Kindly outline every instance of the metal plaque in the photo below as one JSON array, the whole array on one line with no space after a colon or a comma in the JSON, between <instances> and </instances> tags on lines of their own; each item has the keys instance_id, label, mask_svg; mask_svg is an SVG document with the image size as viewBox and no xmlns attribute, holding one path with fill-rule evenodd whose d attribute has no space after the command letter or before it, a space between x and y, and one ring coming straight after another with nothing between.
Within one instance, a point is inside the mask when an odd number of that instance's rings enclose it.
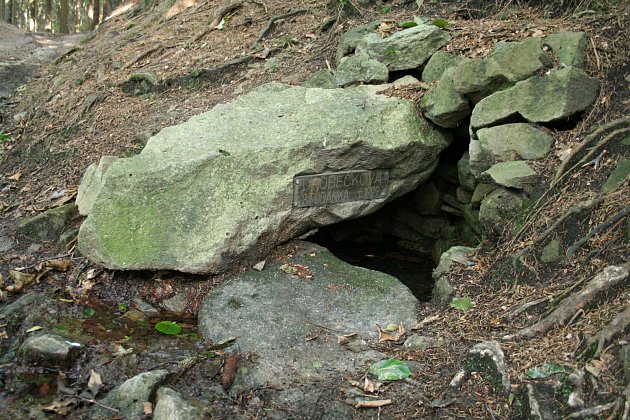
<instances>
[{"instance_id":1,"label":"metal plaque","mask_svg":"<svg viewBox=\"0 0 630 420\"><path fill-rule=\"evenodd\" d=\"M383 198L387 196L389 180L389 170L354 170L356 171L335 172L312 175L298 176L294 177L294 207L302 207L321 206L338 203Z\"/></svg>"}]
</instances>

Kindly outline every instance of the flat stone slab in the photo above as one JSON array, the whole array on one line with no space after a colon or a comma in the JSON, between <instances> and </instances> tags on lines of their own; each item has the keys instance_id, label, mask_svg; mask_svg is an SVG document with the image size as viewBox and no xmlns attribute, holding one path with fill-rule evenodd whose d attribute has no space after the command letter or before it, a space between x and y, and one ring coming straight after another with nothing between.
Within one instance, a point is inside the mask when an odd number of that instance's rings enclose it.
<instances>
[{"instance_id":1,"label":"flat stone slab","mask_svg":"<svg viewBox=\"0 0 630 420\"><path fill-rule=\"evenodd\" d=\"M240 375L241 383L256 387L265 383L279 384L328 376L339 377L339 373L363 369L365 361L381 357L366 346L364 350L354 354L338 342L338 336L356 334L350 340L375 342L378 338L376 324L383 326L402 323L408 326L416 319L416 306L418 302L409 289L393 277L383 273L349 265L333 256L327 249L302 241L297 252L285 262L269 262L263 271L249 270L219 285L204 298L199 311L199 330L204 339L217 343L230 338L236 338L234 345L241 352L255 352L258 356L257 363L247 374Z\"/></svg>"},{"instance_id":2,"label":"flat stone slab","mask_svg":"<svg viewBox=\"0 0 630 420\"><path fill-rule=\"evenodd\" d=\"M114 161L102 177L102 186L79 233L79 248L83 255L109 268L126 270L169 269L193 273L217 273L227 271L237 262L258 262L278 244L316 227L366 215L377 210L387 202L410 191L427 178L436 165L439 153L450 143L451 135L433 126L417 114L411 101L377 95L367 87L348 89L327 89L296 87L275 83L262 86L230 103L223 104L182 124L165 129L150 139L140 155ZM387 179L381 178L378 195L358 185L347 191L345 183L353 181L337 175L350 171L387 172ZM294 188L301 176L311 176L320 181L307 190L304 200L296 202ZM335 178L335 184L325 182L331 177Z\"/></svg>"}]
</instances>

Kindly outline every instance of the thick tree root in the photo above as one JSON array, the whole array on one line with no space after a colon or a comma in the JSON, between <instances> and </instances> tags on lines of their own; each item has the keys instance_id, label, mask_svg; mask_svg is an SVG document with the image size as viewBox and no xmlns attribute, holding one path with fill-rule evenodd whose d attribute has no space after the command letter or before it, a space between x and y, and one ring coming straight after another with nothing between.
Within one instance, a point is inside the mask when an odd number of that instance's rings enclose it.
<instances>
[{"instance_id":1,"label":"thick tree root","mask_svg":"<svg viewBox=\"0 0 630 420\"><path fill-rule=\"evenodd\" d=\"M209 26L205 28L194 36L191 42L192 43L196 42L204 36L210 31L215 29L221 22L224 17L228 14L232 12L241 7L246 0L240 0L217 8L213 14L213 19Z\"/></svg>"},{"instance_id":2,"label":"thick tree root","mask_svg":"<svg viewBox=\"0 0 630 420\"><path fill-rule=\"evenodd\" d=\"M577 352L578 358L584 360L593 358L598 356L604 348L606 344L610 342L614 337L625 333L630 327L630 304L623 311L618 314L605 326L596 334L586 339L581 345Z\"/></svg>"},{"instance_id":3,"label":"thick tree root","mask_svg":"<svg viewBox=\"0 0 630 420\"><path fill-rule=\"evenodd\" d=\"M513 334L504 336L503 340L511 340L517 338L532 338L539 334L546 332L555 326L562 324L573 316L578 310L582 309L588 304L595 300L600 293L613 287L629 277L630 271L630 262L620 266L609 266L605 268L590 281L586 285L580 292L566 299L550 314L532 326L523 329Z\"/></svg>"},{"instance_id":4,"label":"thick tree root","mask_svg":"<svg viewBox=\"0 0 630 420\"><path fill-rule=\"evenodd\" d=\"M266 26L265 26L252 45L252 49L256 47L261 40L265 37L272 28L275 22L281 20L300 14L306 13L310 10L306 9L298 9L280 15L271 17L268 21Z\"/></svg>"},{"instance_id":5,"label":"thick tree root","mask_svg":"<svg viewBox=\"0 0 630 420\"><path fill-rule=\"evenodd\" d=\"M591 238L596 235L603 230L609 227L629 214L630 214L630 207L627 207L619 212L612 216L589 231L585 236L574 243L567 251L567 257L571 258L578 249L587 242Z\"/></svg>"}]
</instances>

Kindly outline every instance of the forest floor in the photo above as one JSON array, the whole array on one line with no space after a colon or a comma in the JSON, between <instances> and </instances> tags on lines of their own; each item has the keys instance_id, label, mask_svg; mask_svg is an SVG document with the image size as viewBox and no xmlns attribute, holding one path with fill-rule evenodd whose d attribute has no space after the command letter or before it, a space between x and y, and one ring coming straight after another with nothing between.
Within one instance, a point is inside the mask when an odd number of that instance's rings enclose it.
<instances>
[{"instance_id":1,"label":"forest floor","mask_svg":"<svg viewBox=\"0 0 630 420\"><path fill-rule=\"evenodd\" d=\"M539 193L496 242L484 241L473 265L456 267L451 279L458 296L471 297L475 306L466 312L454 308L440 309L433 303L423 303L417 318L425 321L421 333L444 338L447 346L412 352L392 343L379 348L393 357L420 363L413 377L415 386L388 390L394 403L381 409L366 409L364 417L415 418L512 418L521 416L512 397L496 393L487 381L476 376L467 381L455 400L444 399L469 347L484 340L499 340L507 357L514 394L526 394L526 385L535 382L525 372L548 362L565 370L586 369L589 378L583 406L575 408L556 400L560 415L596 407L581 417L621 418L628 415L630 394L618 350L629 341L627 323L585 359L583 350L617 315L627 312L630 290L628 279L603 292L539 334L519 337L519 331L545 318L564 302L576 302L576 293L607 266L627 264L629 252L627 232L630 191L627 180L617 192L604 196L599 189L619 160L629 158L628 146L622 140L628 137L630 98L629 36L630 6L625 2L584 10L562 11L541 8L519 7L508 1L488 10L475 5L481 2L428 2L420 8L412 1L376 1L370 6L355 6L353 1L308 0L294 5L280 0L244 1L218 21L222 29L211 27L216 12L227 4L224 0L155 2L144 10L138 3L123 6L94 32L82 36L74 49L67 42L77 38L63 38L64 49L55 61L41 66L33 79L8 98L0 98L0 238L12 238L18 221L73 200L84 169L104 155L130 156L139 152L149 136L271 81L300 84L316 71L335 65L335 50L341 33L372 20L385 20L393 31L397 23L417 15L446 19L453 39L447 50L470 57L484 57L499 40L511 41L568 30L584 30L590 37L587 72L601 80L602 88L597 102L575 127L557 129L557 149L538 169L546 180ZM78 255L74 241L65 250L51 242L35 248L18 241L0 255L0 272L7 280L11 269L35 270L40 262L62 257L72 263L65 273L54 273L22 292L39 291L53 295L72 289L73 299L83 305L115 307L137 295L158 306L161 299L185 291L191 298L187 314L194 317L201 297L222 279L193 277L174 273L122 273L99 269ZM540 263L540 248L554 236L562 236L567 246L577 244L575 253L550 266ZM154 72L160 83L145 93L135 94L127 79L136 72ZM25 34L14 32L13 45L0 37L0 52L5 58L24 50ZM263 416L250 404L251 396L231 402L241 414ZM586 144L588 134L609 123L599 137L609 140ZM575 214L571 209L595 198L598 203ZM87 380L89 369L68 373L78 381ZM292 12L291 16L277 20L264 34L269 19ZM20 296L16 292L6 297L10 303ZM515 254L522 264L510 264ZM83 287L88 273L91 287ZM45 391L54 397L55 387Z\"/></svg>"}]
</instances>

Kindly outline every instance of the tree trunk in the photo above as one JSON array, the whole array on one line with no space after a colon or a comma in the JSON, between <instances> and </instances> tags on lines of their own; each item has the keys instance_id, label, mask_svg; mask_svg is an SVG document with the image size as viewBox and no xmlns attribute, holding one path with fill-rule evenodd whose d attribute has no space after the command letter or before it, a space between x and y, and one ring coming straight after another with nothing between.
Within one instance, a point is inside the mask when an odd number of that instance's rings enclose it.
<instances>
[{"instance_id":1,"label":"tree trunk","mask_svg":"<svg viewBox=\"0 0 630 420\"><path fill-rule=\"evenodd\" d=\"M52 4L52 0L44 0L44 29L47 33L52 31L52 11L53 9Z\"/></svg>"},{"instance_id":2,"label":"tree trunk","mask_svg":"<svg viewBox=\"0 0 630 420\"><path fill-rule=\"evenodd\" d=\"M38 13L37 0L30 0L29 10L30 14L29 25L29 30L33 32L37 32L37 26L38 22L37 17Z\"/></svg>"},{"instance_id":3,"label":"tree trunk","mask_svg":"<svg viewBox=\"0 0 630 420\"><path fill-rule=\"evenodd\" d=\"M4 16L4 20L9 23L12 24L14 23L14 0L8 0L6 4L6 7Z\"/></svg>"},{"instance_id":4,"label":"tree trunk","mask_svg":"<svg viewBox=\"0 0 630 420\"><path fill-rule=\"evenodd\" d=\"M69 7L69 3L68 5L69 0L61 0L60 3L58 18L59 22L59 33L68 33L69 31L68 23Z\"/></svg>"},{"instance_id":5,"label":"tree trunk","mask_svg":"<svg viewBox=\"0 0 630 420\"><path fill-rule=\"evenodd\" d=\"M93 0L94 4L93 23L93 28L90 29L93 30L100 22L100 0Z\"/></svg>"}]
</instances>

